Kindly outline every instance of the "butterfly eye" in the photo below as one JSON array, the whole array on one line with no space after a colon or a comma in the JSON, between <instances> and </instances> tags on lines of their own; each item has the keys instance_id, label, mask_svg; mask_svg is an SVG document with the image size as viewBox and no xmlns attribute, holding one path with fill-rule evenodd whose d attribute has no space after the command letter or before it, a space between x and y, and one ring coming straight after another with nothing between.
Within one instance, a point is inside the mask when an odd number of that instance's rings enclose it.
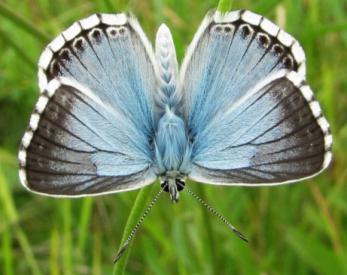
<instances>
[{"instance_id":1,"label":"butterfly eye","mask_svg":"<svg viewBox=\"0 0 347 275\"><path fill-rule=\"evenodd\" d=\"M163 181L161 184L161 189L162 187L165 192L169 192L169 186L168 181Z\"/></svg>"},{"instance_id":2,"label":"butterfly eye","mask_svg":"<svg viewBox=\"0 0 347 275\"><path fill-rule=\"evenodd\" d=\"M176 179L176 183L177 189L178 191L182 191L183 190L185 186L185 182L184 181L180 179Z\"/></svg>"}]
</instances>

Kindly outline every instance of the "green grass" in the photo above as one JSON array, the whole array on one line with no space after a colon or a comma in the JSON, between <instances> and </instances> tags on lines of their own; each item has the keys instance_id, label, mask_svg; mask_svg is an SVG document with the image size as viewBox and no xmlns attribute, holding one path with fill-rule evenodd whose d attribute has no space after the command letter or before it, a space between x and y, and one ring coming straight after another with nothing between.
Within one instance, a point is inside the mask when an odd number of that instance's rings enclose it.
<instances>
[{"instance_id":1,"label":"green grass","mask_svg":"<svg viewBox=\"0 0 347 275\"><path fill-rule=\"evenodd\" d=\"M189 183L192 188L223 214L250 239L249 245L240 240L223 224L211 215L186 193L182 191L180 203L173 205L166 194L162 195L133 242L129 254L120 261L116 271L124 270L125 274L347 274L347 110L347 23L346 2L342 0L284 0L234 1L233 9L246 8L262 14L277 22L301 42L307 57L308 79L331 125L334 138L334 159L330 169L317 177L299 184L268 188L216 187ZM16 0L2 0L0 4L0 241L0 274L111 274L114 269L112 259L129 229L139 215L144 204L159 188L158 183L142 192L142 198L137 198L139 207L133 208L138 192L72 200L43 197L28 192L20 185L17 174L17 149L38 94L36 62L44 46L60 32L76 20L95 12L108 12L130 10L138 17L141 24L152 41L156 30L162 21L172 29L179 58L183 57L185 50L203 17L210 8L217 7L219 1L151 0L147 1L103 0L94 1L76 0L51 1L47 0L20 1ZM130 213L134 219L127 220Z\"/></svg>"}]
</instances>

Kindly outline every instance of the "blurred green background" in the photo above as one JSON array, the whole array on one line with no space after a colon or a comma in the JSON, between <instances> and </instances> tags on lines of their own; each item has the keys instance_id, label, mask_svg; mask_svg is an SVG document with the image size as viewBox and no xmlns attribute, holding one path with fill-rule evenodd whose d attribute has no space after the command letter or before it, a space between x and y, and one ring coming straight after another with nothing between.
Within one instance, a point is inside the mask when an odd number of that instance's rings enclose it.
<instances>
[{"instance_id":1,"label":"blurred green background","mask_svg":"<svg viewBox=\"0 0 347 275\"><path fill-rule=\"evenodd\" d=\"M132 246L127 264L123 258L120 264L127 274L347 274L347 190L346 186L347 124L347 0L342 0L234 0L233 9L245 8L260 13L276 22L300 41L307 55L308 81L320 102L332 129L334 140L334 159L329 169L319 176L304 183L268 188L215 187L190 183L191 187L224 215L251 240L248 245L235 236L228 228L190 197L187 192L182 192L180 203L173 205L166 194L162 196L145 222ZM96 1L76 0L51 1L47 0L0 0L0 274L109 274L113 272L112 257L119 246L127 220L137 195L137 191L93 198L75 199L55 199L36 195L28 192L20 185L17 174L17 149L38 94L36 62L45 45L73 22L96 12L112 12L130 10L137 16L145 31L152 41L159 23L164 22L172 29L180 61L206 11L218 5L217 0L202 1L194 0L156 0L144 1L100 0ZM159 183L143 190L146 199L159 190Z\"/></svg>"}]
</instances>

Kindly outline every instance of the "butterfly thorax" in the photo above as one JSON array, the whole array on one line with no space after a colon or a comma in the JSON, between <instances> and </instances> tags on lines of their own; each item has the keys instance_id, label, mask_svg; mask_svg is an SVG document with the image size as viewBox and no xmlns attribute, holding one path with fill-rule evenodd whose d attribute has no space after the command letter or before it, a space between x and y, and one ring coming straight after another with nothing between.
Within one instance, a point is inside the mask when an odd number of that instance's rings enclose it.
<instances>
[{"instance_id":1,"label":"butterfly thorax","mask_svg":"<svg viewBox=\"0 0 347 275\"><path fill-rule=\"evenodd\" d=\"M184 167L186 162L189 157L189 147L186 128L185 124L183 120L180 116L176 114L174 110L167 107L164 115L160 118L155 138L155 150L156 160L158 168L159 173L162 174L168 171L179 171L184 174L185 170Z\"/></svg>"}]
</instances>

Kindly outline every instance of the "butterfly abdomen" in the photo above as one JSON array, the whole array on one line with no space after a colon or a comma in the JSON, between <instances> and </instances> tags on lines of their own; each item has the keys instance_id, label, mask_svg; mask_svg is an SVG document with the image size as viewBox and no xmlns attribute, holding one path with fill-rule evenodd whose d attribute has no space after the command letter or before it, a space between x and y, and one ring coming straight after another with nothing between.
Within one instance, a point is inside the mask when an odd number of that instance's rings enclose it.
<instances>
[{"instance_id":1,"label":"butterfly abdomen","mask_svg":"<svg viewBox=\"0 0 347 275\"><path fill-rule=\"evenodd\" d=\"M177 92L177 82L178 66L176 56L175 48L173 42L172 36L169 30L166 25L162 24L159 28L156 37L156 49L155 47L157 61L158 65L158 91L156 101L162 111L165 111L166 106L173 108L178 109L180 102L180 98Z\"/></svg>"}]
</instances>

